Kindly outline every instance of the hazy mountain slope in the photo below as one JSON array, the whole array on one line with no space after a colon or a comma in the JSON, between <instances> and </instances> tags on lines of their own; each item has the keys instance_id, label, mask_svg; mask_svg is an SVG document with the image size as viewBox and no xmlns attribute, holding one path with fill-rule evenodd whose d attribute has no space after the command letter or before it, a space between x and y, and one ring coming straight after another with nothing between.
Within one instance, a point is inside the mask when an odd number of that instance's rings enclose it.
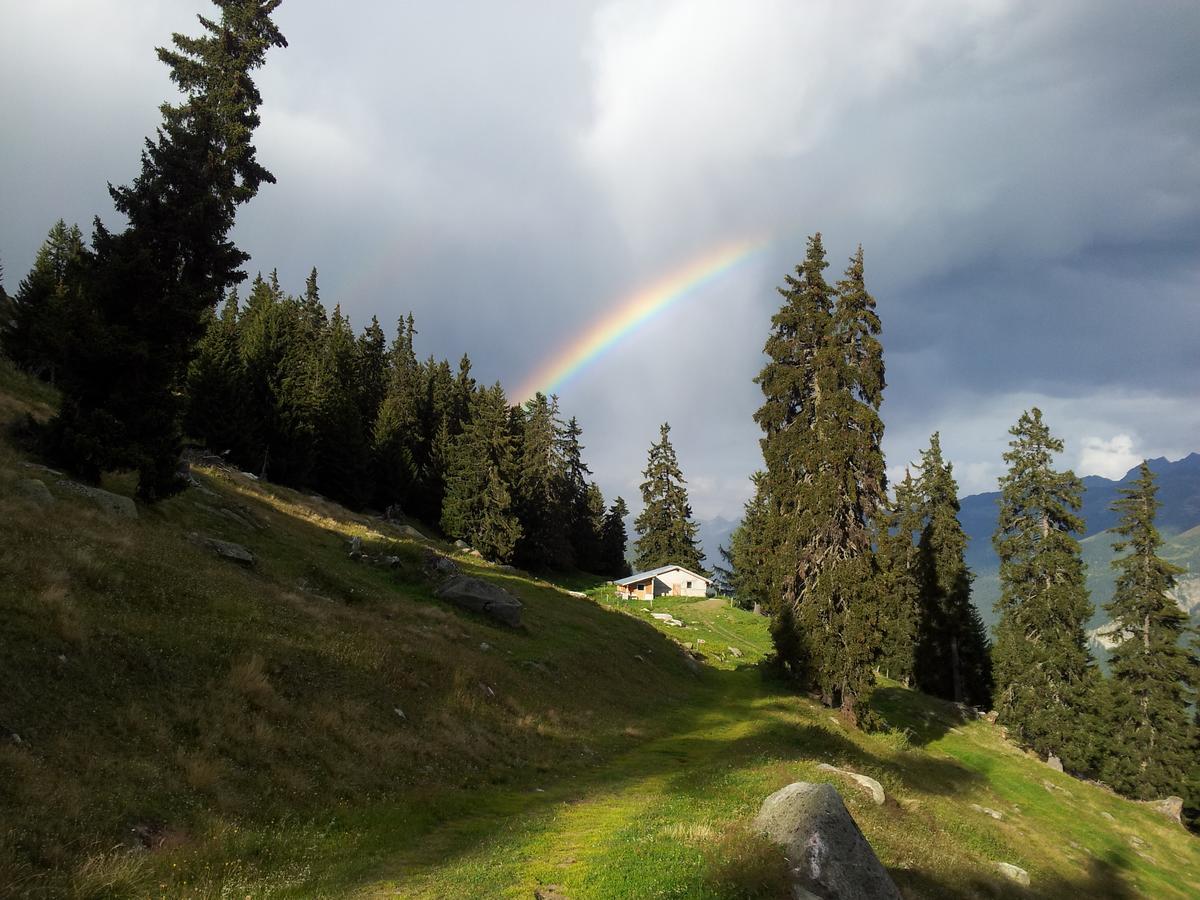
<instances>
[{"instance_id":1,"label":"hazy mountain slope","mask_svg":"<svg viewBox=\"0 0 1200 900\"><path fill-rule=\"evenodd\" d=\"M1193 565L1193 574L1184 578L1180 597L1200 593L1200 584L1189 583L1200 576L1200 475L1200 453L1194 453L1174 463L1160 457L1148 462L1158 476L1159 498L1162 504L1158 521L1160 530L1168 539L1163 555L1182 566ZM1121 489L1136 477L1136 469L1132 469L1119 482L1092 475L1083 479L1085 489L1081 514L1087 526L1082 544L1092 601L1097 610L1090 627L1097 627L1107 621L1101 607L1112 597L1113 573L1111 568L1113 535L1106 530L1116 525L1117 517L1109 508ZM998 491L962 497L960 519L970 540L966 560L976 575L973 598L985 620L991 625L996 621L993 605L999 595L998 560L992 547L991 538L996 526ZM1192 614L1200 619L1200 611L1192 603Z\"/></svg>"}]
</instances>

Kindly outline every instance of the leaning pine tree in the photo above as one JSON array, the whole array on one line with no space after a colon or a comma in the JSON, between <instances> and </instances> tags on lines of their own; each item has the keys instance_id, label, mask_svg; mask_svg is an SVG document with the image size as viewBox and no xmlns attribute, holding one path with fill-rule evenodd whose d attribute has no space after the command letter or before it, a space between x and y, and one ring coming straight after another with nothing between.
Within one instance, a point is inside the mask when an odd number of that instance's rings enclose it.
<instances>
[{"instance_id":1,"label":"leaning pine tree","mask_svg":"<svg viewBox=\"0 0 1200 900\"><path fill-rule=\"evenodd\" d=\"M703 552L699 548L697 536L698 526L691 520L692 512L684 479L669 437L670 425L665 422L660 429L660 441L651 445L641 488L644 510L634 522L639 537L635 544L636 556L633 566L639 571L646 571L666 565L676 565L702 573Z\"/></svg>"},{"instance_id":2,"label":"leaning pine tree","mask_svg":"<svg viewBox=\"0 0 1200 900\"><path fill-rule=\"evenodd\" d=\"M1004 457L1010 468L1000 480L1001 493L998 526L992 541L1000 560L1001 597L996 604L999 621L993 653L996 709L1000 720L1020 742L1047 756L1057 755L1069 770L1086 773L1092 769L1096 673L1087 645L1086 624L1093 611L1086 587L1080 546L1074 535L1082 531L1085 523L1074 513L1081 505L1082 484L1073 472L1056 472L1051 465L1054 455L1063 452L1063 442L1052 435L1038 408L1031 409L1010 429L1013 439Z\"/></svg>"},{"instance_id":3,"label":"leaning pine tree","mask_svg":"<svg viewBox=\"0 0 1200 900\"><path fill-rule=\"evenodd\" d=\"M1146 800L1181 792L1187 779L1196 739L1191 710L1196 704L1195 664L1184 644L1189 630L1186 614L1170 595L1176 576L1185 571L1156 555L1163 541L1154 524L1159 504L1154 474L1144 461L1132 486L1122 489L1112 508L1122 516L1115 530L1123 538L1113 547L1128 554L1113 561L1118 573L1114 597L1105 607L1114 626L1112 637L1117 642L1110 655L1112 698L1109 714L1111 740L1104 767L1104 780L1117 791Z\"/></svg>"},{"instance_id":4,"label":"leaning pine tree","mask_svg":"<svg viewBox=\"0 0 1200 900\"><path fill-rule=\"evenodd\" d=\"M106 467L137 470L139 496L152 501L181 488L177 470L180 446L181 386L189 361L206 325L206 313L218 303L226 289L245 277L240 268L249 257L229 240L237 207L254 197L261 184L275 179L257 160L251 138L258 123L261 97L250 75L263 64L268 48L287 46L271 17L281 0L213 0L222 12L218 22L200 16L205 36L173 35L174 48L156 51L185 98L178 105L162 104L162 123L143 151L141 172L131 185L110 189L116 209L129 220L125 230L114 235L97 222L93 241L94 254L85 300L72 309L72 332L62 377L63 402L48 435L49 450L80 475L95 480Z\"/></svg>"},{"instance_id":5,"label":"leaning pine tree","mask_svg":"<svg viewBox=\"0 0 1200 900\"><path fill-rule=\"evenodd\" d=\"M865 718L880 648L878 565L872 547L886 500L886 478L881 444L883 425L878 412L885 384L879 321L874 301L865 288L862 250L857 252L835 290L824 281L825 254L819 234L810 238L806 258L780 291L786 302L772 320L773 329L764 350L771 359L757 378L766 399L755 417L765 433L761 441L767 472L766 489L770 505L767 543L775 548L780 596L773 611L772 633L780 662L799 680L816 688L828 705L838 706L851 723Z\"/></svg>"}]
</instances>

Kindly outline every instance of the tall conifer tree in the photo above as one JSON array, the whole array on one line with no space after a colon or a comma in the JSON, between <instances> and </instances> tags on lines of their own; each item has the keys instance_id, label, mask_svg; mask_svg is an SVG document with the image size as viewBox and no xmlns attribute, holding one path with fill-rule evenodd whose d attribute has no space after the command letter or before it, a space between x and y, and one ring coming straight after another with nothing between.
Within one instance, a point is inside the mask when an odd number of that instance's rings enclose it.
<instances>
[{"instance_id":1,"label":"tall conifer tree","mask_svg":"<svg viewBox=\"0 0 1200 900\"><path fill-rule=\"evenodd\" d=\"M1122 515L1115 531L1122 538L1113 548L1127 553L1112 562L1118 573L1114 595L1105 608L1115 628L1111 637L1117 642L1110 655L1111 686L1110 733L1104 768L1104 781L1120 792L1146 800L1182 792L1194 759L1196 737L1192 711L1197 701L1196 664L1186 645L1189 629L1187 616L1171 595L1176 577L1185 571L1157 556L1163 541L1154 523L1159 504L1154 474L1144 460L1131 487L1121 489L1112 509Z\"/></svg>"},{"instance_id":2,"label":"tall conifer tree","mask_svg":"<svg viewBox=\"0 0 1200 900\"><path fill-rule=\"evenodd\" d=\"M275 180L258 161L252 141L261 97L250 75L264 63L267 50L287 43L270 18L281 0L213 0L222 12L218 22L201 16L202 37L173 35L174 48L157 50L184 98L180 104L162 104L162 123L143 151L141 172L131 185L111 189L114 205L129 221L125 230L114 235L97 222L93 241L95 256L83 302L73 309L70 347L62 379L63 403L48 435L50 450L77 473L94 481L104 468L133 468L139 473L138 493L148 501L172 493L183 485L176 472L180 446L181 385L195 345L205 329L205 314L220 301L226 289L245 277L240 267L249 257L229 240L237 207L254 197L262 183Z\"/></svg>"},{"instance_id":3,"label":"tall conifer tree","mask_svg":"<svg viewBox=\"0 0 1200 900\"><path fill-rule=\"evenodd\" d=\"M314 381L315 439L315 459L313 482L318 490L353 508L361 507L369 498L370 488L367 482L369 466L369 448L366 428L362 416L359 349L350 322L342 313L339 305L335 309L315 349L317 372Z\"/></svg>"},{"instance_id":4,"label":"tall conifer tree","mask_svg":"<svg viewBox=\"0 0 1200 900\"><path fill-rule=\"evenodd\" d=\"M996 710L1015 738L1043 755L1057 755L1069 770L1091 772L1094 762L1096 672L1088 648L1085 626L1093 611L1087 592L1080 547L1075 535L1082 532L1085 524L1075 512L1081 507L1082 484L1072 471L1058 472L1052 467L1053 457L1063 451L1063 441L1053 436L1036 407L1022 415L1010 431L1013 438L1004 457L1010 468L1000 480L1001 493L999 519L993 542L1000 561L1001 596L995 607L1000 616L993 654Z\"/></svg>"},{"instance_id":5,"label":"tall conifer tree","mask_svg":"<svg viewBox=\"0 0 1200 900\"><path fill-rule=\"evenodd\" d=\"M721 547L720 552L727 565L722 573L733 596L742 608L751 609L757 606L770 612L774 605L775 593L771 586L776 580L770 571L775 561L774 548L769 544L768 518L769 510L765 487L766 474L760 471L751 475L754 491L751 497L744 505L742 519L731 535L728 548Z\"/></svg>"},{"instance_id":6,"label":"tall conifer tree","mask_svg":"<svg viewBox=\"0 0 1200 900\"><path fill-rule=\"evenodd\" d=\"M917 547L913 537L921 532L924 524L922 498L917 484L906 469L904 478L895 486L895 498L890 506L885 528L879 536L881 640L879 667L884 675L908 685L912 682L915 669L922 583Z\"/></svg>"},{"instance_id":7,"label":"tall conifer tree","mask_svg":"<svg viewBox=\"0 0 1200 900\"><path fill-rule=\"evenodd\" d=\"M633 566L640 572L668 565L678 565L703 574L702 562L705 557L698 544L698 526L693 520L685 480L679 467L675 451L669 439L670 425L665 422L660 428L660 440L651 445L641 490L644 508L634 523L639 536L635 544L636 557Z\"/></svg>"},{"instance_id":8,"label":"tall conifer tree","mask_svg":"<svg viewBox=\"0 0 1200 900\"><path fill-rule=\"evenodd\" d=\"M246 414L245 392L247 384L245 368L240 354L238 330L239 298L235 287L229 293L219 315L211 314L208 327L189 368L188 386L188 403L185 421L186 431L191 437L202 441L214 453L225 455L243 466L250 455L247 450L247 437L254 430Z\"/></svg>"},{"instance_id":9,"label":"tall conifer tree","mask_svg":"<svg viewBox=\"0 0 1200 900\"><path fill-rule=\"evenodd\" d=\"M883 426L878 413L884 387L884 370L875 303L865 287L862 249L857 251L835 291L824 279L825 254L819 233L810 238L806 258L780 291L786 302L772 320L772 331L764 350L771 359L757 378L765 399L755 417L766 434L761 441L767 473L771 543L776 547L779 595L771 630L779 659L799 680L816 686L826 703L838 706L852 723L865 716L880 646L877 564L871 547L886 500L886 481L881 445Z\"/></svg>"},{"instance_id":10,"label":"tall conifer tree","mask_svg":"<svg viewBox=\"0 0 1200 900\"><path fill-rule=\"evenodd\" d=\"M990 649L979 618L971 602L971 585L974 577L966 565L965 554L968 539L959 521L958 489L951 463L943 458L939 433L931 435L929 448L922 453L919 487L923 512L919 546L921 610L916 672L918 685L923 691L960 702L989 706L991 701Z\"/></svg>"},{"instance_id":11,"label":"tall conifer tree","mask_svg":"<svg viewBox=\"0 0 1200 900\"><path fill-rule=\"evenodd\" d=\"M622 497L618 496L605 515L601 531L601 566L599 574L605 574L615 578L625 577L630 574L630 568L626 559L627 535L624 519L630 514L628 508Z\"/></svg>"},{"instance_id":12,"label":"tall conifer tree","mask_svg":"<svg viewBox=\"0 0 1200 900\"><path fill-rule=\"evenodd\" d=\"M521 534L507 485L513 465L511 439L508 430L508 408L502 387L498 384L475 392L465 428L452 439L447 468L445 500L440 525L447 535L464 540L489 559L507 563Z\"/></svg>"},{"instance_id":13,"label":"tall conifer tree","mask_svg":"<svg viewBox=\"0 0 1200 900\"><path fill-rule=\"evenodd\" d=\"M36 257L32 269L20 283L9 310L9 321L0 331L0 347L20 367L54 384L66 360L71 311L80 304L87 268L91 258L78 225L67 226L61 218L50 230Z\"/></svg>"},{"instance_id":14,"label":"tall conifer tree","mask_svg":"<svg viewBox=\"0 0 1200 900\"><path fill-rule=\"evenodd\" d=\"M396 337L390 349L387 362L387 383L382 403L373 425L371 452L375 486L375 502L382 510L399 503L402 507L408 503L416 478L416 445L418 424L418 399L420 367L414 352L413 338L416 334L412 313L398 321Z\"/></svg>"},{"instance_id":15,"label":"tall conifer tree","mask_svg":"<svg viewBox=\"0 0 1200 900\"><path fill-rule=\"evenodd\" d=\"M540 392L521 409L516 489L518 515L522 528L522 537L517 550L518 559L527 567L561 569L571 566L575 561L569 538L570 511L565 502L567 473L560 438L562 424L559 420L557 397L548 398Z\"/></svg>"}]
</instances>

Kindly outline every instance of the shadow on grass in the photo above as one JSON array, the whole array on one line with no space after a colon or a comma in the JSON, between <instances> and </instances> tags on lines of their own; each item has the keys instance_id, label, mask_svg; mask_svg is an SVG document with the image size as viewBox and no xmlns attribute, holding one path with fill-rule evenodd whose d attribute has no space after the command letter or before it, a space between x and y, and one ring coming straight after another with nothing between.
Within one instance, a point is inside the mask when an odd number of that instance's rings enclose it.
<instances>
[{"instance_id":1,"label":"shadow on grass","mask_svg":"<svg viewBox=\"0 0 1200 900\"><path fill-rule=\"evenodd\" d=\"M872 705L893 729L905 731L911 744L925 746L942 738L953 729L963 725L969 721L968 717L956 704L903 688L884 686L876 689L872 696Z\"/></svg>"},{"instance_id":2,"label":"shadow on grass","mask_svg":"<svg viewBox=\"0 0 1200 900\"><path fill-rule=\"evenodd\" d=\"M522 821L540 829L539 818L545 816L546 827L551 829L550 812L556 806L583 802L620 792L643 781L668 776L661 793L664 798L713 796L721 791L731 769L773 762L809 767L821 761L862 772L885 771L908 787L925 792L956 794L972 789L981 776L951 761L931 758L909 759L900 767L892 757L873 754L846 735L814 723L798 721L798 698L779 697L754 705L751 730L737 737L707 736L711 732L746 722L750 705L737 703L743 693L759 685L755 671L710 671L715 708L693 710L675 719L675 733L636 747L567 782L557 780L546 791L519 800L519 809L508 809L506 816L492 813L470 822L447 821L412 838L406 845L391 847L392 862L361 872L360 886L379 878L395 878L402 885L411 879L420 882L440 869L451 867L508 830L518 841ZM831 781L845 796L856 789L828 773L797 773L791 780ZM900 807L890 804L889 816L907 815ZM775 789L781 784L765 787L762 798ZM730 706L721 708L720 701L732 699Z\"/></svg>"},{"instance_id":3,"label":"shadow on grass","mask_svg":"<svg viewBox=\"0 0 1200 900\"><path fill-rule=\"evenodd\" d=\"M999 873L957 872L952 881L942 880L918 870L890 870L891 875L905 898L1009 898L1044 898L1048 900L1075 898L1082 900L1134 900L1142 896L1129 882L1125 874L1130 866L1124 854L1115 851L1088 861L1087 873L1077 878L1055 876L1034 880L1026 888Z\"/></svg>"}]
</instances>

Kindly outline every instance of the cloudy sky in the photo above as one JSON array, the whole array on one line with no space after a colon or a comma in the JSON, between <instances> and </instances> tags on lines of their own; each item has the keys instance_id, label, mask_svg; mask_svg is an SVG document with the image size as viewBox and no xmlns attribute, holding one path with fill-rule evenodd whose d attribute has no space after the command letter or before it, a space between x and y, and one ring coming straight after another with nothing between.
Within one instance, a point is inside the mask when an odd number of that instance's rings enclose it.
<instances>
[{"instance_id":1,"label":"cloudy sky","mask_svg":"<svg viewBox=\"0 0 1200 900\"><path fill-rule=\"evenodd\" d=\"M641 288L734 240L767 235L767 248L676 303L557 388L565 411L581 419L592 467L606 494L635 498L647 446L668 419L698 516L736 515L748 492L747 476L758 464L755 375L783 276L801 259L806 234L823 231L834 278L860 241L883 322L889 385L883 409L889 467L898 472L938 428L966 493L994 489L1009 428L1023 409L1038 404L1067 447L1063 462L1083 474L1119 475L1143 456L1179 457L1200 447L1200 5L1182 2L838 2L667 0L663 2L285 2L276 17L291 46L272 54L259 79L264 98L259 157L279 178L242 211L235 236L259 270L277 268L285 286L298 291L310 266L319 268L324 298L341 304L357 325L415 312L421 353L472 357L477 377L516 389L539 367ZM176 30L193 31L204 0L0 0L0 255L11 292L54 219L116 222L104 185L129 181L171 86L152 49Z\"/></svg>"}]
</instances>

